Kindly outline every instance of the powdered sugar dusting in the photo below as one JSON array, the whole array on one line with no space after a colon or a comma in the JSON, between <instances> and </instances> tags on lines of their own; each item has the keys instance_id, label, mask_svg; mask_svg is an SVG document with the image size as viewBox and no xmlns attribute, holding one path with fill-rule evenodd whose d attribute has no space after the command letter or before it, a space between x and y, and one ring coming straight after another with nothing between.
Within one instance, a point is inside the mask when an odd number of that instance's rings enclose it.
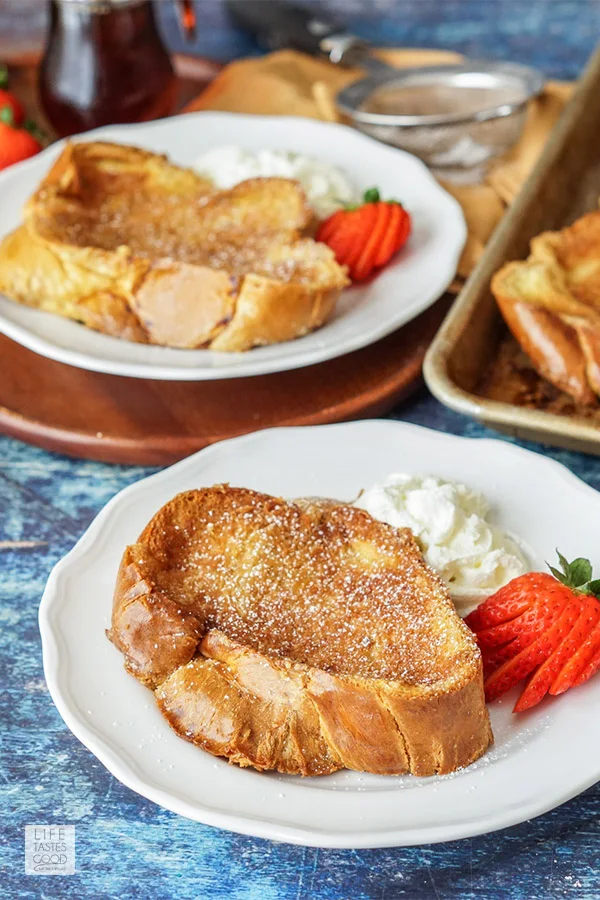
<instances>
[{"instance_id":1,"label":"powdered sugar dusting","mask_svg":"<svg viewBox=\"0 0 600 900\"><path fill-rule=\"evenodd\" d=\"M476 661L477 655L470 633L457 618L444 585L425 563L410 532L375 522L366 512L346 506L311 502L298 505L250 491L225 487L182 494L161 510L148 530L148 545L140 545L144 575L199 619L205 629L216 628L262 653L289 658L330 672L399 681L410 685L434 685Z\"/></svg>"}]
</instances>

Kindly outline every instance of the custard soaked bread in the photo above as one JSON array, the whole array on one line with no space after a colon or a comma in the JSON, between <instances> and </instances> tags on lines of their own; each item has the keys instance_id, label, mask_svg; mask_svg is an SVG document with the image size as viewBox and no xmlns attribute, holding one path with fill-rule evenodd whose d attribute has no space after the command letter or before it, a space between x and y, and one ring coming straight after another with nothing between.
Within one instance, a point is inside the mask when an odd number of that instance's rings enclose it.
<instances>
[{"instance_id":1,"label":"custard soaked bread","mask_svg":"<svg viewBox=\"0 0 600 900\"><path fill-rule=\"evenodd\" d=\"M307 500L291 502L227 485L179 494L154 516L136 543L126 549L119 572L109 637L124 655L127 670L154 691L160 709L177 733L208 751L240 765L313 776L347 768L378 773L427 775L450 772L477 759L493 740L483 694L481 658L473 637L456 613L443 583L425 563L411 532L378 522L363 510L329 501Z\"/></svg>"},{"instance_id":2,"label":"custard soaked bread","mask_svg":"<svg viewBox=\"0 0 600 900\"><path fill-rule=\"evenodd\" d=\"M68 145L26 206L24 224L0 243L0 291L19 302L72 318L96 330L130 340L185 348L204 347L231 352L294 338L322 325L332 312L338 295L348 280L327 246L301 236L312 216L299 183L285 179L252 179L226 191L217 191L196 173L169 163L166 157L122 145L93 142Z\"/></svg>"},{"instance_id":3,"label":"custard soaked bread","mask_svg":"<svg viewBox=\"0 0 600 900\"><path fill-rule=\"evenodd\" d=\"M543 233L531 240L531 253L527 260L506 263L492 278L491 288L506 323L540 375L582 404L597 405L600 397L600 210L585 215L561 231Z\"/></svg>"}]
</instances>

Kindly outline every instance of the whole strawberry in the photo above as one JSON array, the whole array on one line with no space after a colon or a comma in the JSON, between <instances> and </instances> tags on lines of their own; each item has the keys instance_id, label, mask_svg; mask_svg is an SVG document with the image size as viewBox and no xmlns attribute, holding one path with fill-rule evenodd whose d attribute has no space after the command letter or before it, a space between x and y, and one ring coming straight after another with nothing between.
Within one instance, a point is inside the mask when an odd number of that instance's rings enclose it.
<instances>
[{"instance_id":1,"label":"whole strawberry","mask_svg":"<svg viewBox=\"0 0 600 900\"><path fill-rule=\"evenodd\" d=\"M588 559L579 558L570 563L559 552L560 570L550 567L552 574L529 573L514 579L478 607L465 620L476 635L483 659L486 699L492 701L526 678L527 683L514 708L515 713L534 707L546 694L557 695L588 680L600 669L600 580L592 580L592 568Z\"/></svg>"},{"instance_id":2,"label":"whole strawberry","mask_svg":"<svg viewBox=\"0 0 600 900\"><path fill-rule=\"evenodd\" d=\"M322 223L317 231L316 239L328 245L333 251L339 264L347 266L350 278L355 282L364 281L375 271L385 266L407 241L411 230L411 217L398 201L381 201L378 189L372 188L364 193L364 202L360 206L345 208L336 212Z\"/></svg>"},{"instance_id":3,"label":"whole strawberry","mask_svg":"<svg viewBox=\"0 0 600 900\"><path fill-rule=\"evenodd\" d=\"M8 70L4 67L0 67L0 113L5 109L9 109L12 115L12 119L15 125L19 126L23 124L25 116L23 107L18 98L13 93L8 90Z\"/></svg>"},{"instance_id":4,"label":"whole strawberry","mask_svg":"<svg viewBox=\"0 0 600 900\"><path fill-rule=\"evenodd\" d=\"M42 149L42 145L37 138L27 130L16 127L11 110L6 107L0 110L0 170L35 155Z\"/></svg>"},{"instance_id":5,"label":"whole strawberry","mask_svg":"<svg viewBox=\"0 0 600 900\"><path fill-rule=\"evenodd\" d=\"M10 92L0 88L0 115L5 109L9 109L15 126L22 126L24 119L24 110L20 102L16 96Z\"/></svg>"}]
</instances>

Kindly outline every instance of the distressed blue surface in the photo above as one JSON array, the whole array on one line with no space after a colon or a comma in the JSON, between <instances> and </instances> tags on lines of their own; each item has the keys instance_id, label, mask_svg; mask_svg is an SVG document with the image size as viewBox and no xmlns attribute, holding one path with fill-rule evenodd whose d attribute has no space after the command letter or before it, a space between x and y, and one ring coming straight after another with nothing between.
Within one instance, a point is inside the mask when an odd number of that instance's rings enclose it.
<instances>
[{"instance_id":1,"label":"distressed blue surface","mask_svg":"<svg viewBox=\"0 0 600 900\"><path fill-rule=\"evenodd\" d=\"M577 78L582 65L600 38L600 0L307 0L295 0L301 5L332 12L355 33L377 45L452 49L471 56L511 60L537 66L551 78ZM228 27L228 18L222 0L196 0L199 25L198 37L192 49L212 58L225 60L258 52L257 44L244 34ZM190 52L182 37L170 3L159 3L160 19L170 43L176 49Z\"/></svg>"},{"instance_id":2,"label":"distressed blue surface","mask_svg":"<svg viewBox=\"0 0 600 900\"><path fill-rule=\"evenodd\" d=\"M119 784L67 730L51 702L43 678L36 609L50 568L70 548L111 495L153 470L70 460L0 437L0 541L42 541L32 549L0 550L0 835L2 840L0 896L14 898L95 898L254 900L423 900L457 898L461 900L600 899L600 784L546 816L502 832L460 842L421 848L360 851L327 851L287 846L226 833L184 820L151 804ZM591 0L484 0L363 3L337 0L336 7L350 11L356 29L380 43L451 47L476 54L511 57L535 64L556 77L576 75L600 33L600 4ZM75 823L78 875L61 877L24 876L23 829L25 823ZM442 407L424 391L395 412L394 417L453 433L476 437L496 435ZM251 42L224 29L221 5L211 0L200 5L205 25L200 49L228 58L252 50ZM546 450L594 487L600 490L600 460L573 453ZM166 3L161 14L169 18Z\"/></svg>"}]
</instances>

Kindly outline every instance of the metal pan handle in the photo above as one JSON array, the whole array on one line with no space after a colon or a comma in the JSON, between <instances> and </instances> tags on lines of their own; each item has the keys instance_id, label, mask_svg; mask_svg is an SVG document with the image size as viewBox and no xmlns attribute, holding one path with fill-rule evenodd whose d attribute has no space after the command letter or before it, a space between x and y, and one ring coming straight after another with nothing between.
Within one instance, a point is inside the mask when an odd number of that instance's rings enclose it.
<instances>
[{"instance_id":1,"label":"metal pan handle","mask_svg":"<svg viewBox=\"0 0 600 900\"><path fill-rule=\"evenodd\" d=\"M276 0L227 0L227 7L234 24L256 36L260 43L272 50L290 47L312 55L324 57L337 64L346 65L358 65L368 53L370 48L366 42L348 32L331 18Z\"/></svg>"}]
</instances>

